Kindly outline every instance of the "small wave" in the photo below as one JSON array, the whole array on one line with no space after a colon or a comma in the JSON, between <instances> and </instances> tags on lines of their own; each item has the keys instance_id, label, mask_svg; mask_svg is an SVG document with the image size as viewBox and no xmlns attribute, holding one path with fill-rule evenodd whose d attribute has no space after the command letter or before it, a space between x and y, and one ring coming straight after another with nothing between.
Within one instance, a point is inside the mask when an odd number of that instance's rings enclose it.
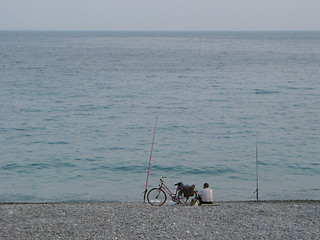
<instances>
[{"instance_id":1,"label":"small wave","mask_svg":"<svg viewBox=\"0 0 320 240\"><path fill-rule=\"evenodd\" d=\"M59 145L70 144L68 142L62 141L58 141L56 142L48 142L49 145Z\"/></svg>"},{"instance_id":2,"label":"small wave","mask_svg":"<svg viewBox=\"0 0 320 240\"><path fill-rule=\"evenodd\" d=\"M145 172L146 174L147 168L146 166L138 165L124 165L120 166L112 164L105 165L103 164L96 164L90 168L88 169L91 171L96 171L100 172L103 171L117 173L115 172L126 173L140 173Z\"/></svg>"},{"instance_id":3,"label":"small wave","mask_svg":"<svg viewBox=\"0 0 320 240\"><path fill-rule=\"evenodd\" d=\"M234 169L232 168L217 166L219 167L207 167L197 168L193 168L182 166L174 166L170 167L158 165L156 165L151 168L152 170L153 171L166 173L170 173L170 172L178 174L187 175L191 174L194 175L219 175L227 173L234 173L238 172Z\"/></svg>"},{"instance_id":4,"label":"small wave","mask_svg":"<svg viewBox=\"0 0 320 240\"><path fill-rule=\"evenodd\" d=\"M158 76L154 75L146 75L145 78L156 78Z\"/></svg>"},{"instance_id":5,"label":"small wave","mask_svg":"<svg viewBox=\"0 0 320 240\"><path fill-rule=\"evenodd\" d=\"M320 166L320 163L311 163L312 166Z\"/></svg>"},{"instance_id":6,"label":"small wave","mask_svg":"<svg viewBox=\"0 0 320 240\"><path fill-rule=\"evenodd\" d=\"M299 87L285 86L280 86L280 88L291 90L315 90L315 88L311 87Z\"/></svg>"},{"instance_id":7,"label":"small wave","mask_svg":"<svg viewBox=\"0 0 320 240\"><path fill-rule=\"evenodd\" d=\"M69 163L63 162L65 163L57 162L53 162L49 163L44 162L42 163L33 163L21 165L22 164L13 163L5 165L1 167L1 170L5 171L14 172L33 172L33 170L39 170L53 168L67 168L65 167L72 168L76 166L76 165Z\"/></svg>"},{"instance_id":8,"label":"small wave","mask_svg":"<svg viewBox=\"0 0 320 240\"><path fill-rule=\"evenodd\" d=\"M41 169L46 169L50 167L51 167L51 165L46 163L32 163L34 164L30 164L29 167L27 165L26 167L30 168Z\"/></svg>"},{"instance_id":9,"label":"small wave","mask_svg":"<svg viewBox=\"0 0 320 240\"><path fill-rule=\"evenodd\" d=\"M3 165L1 169L4 170L11 170L16 169L22 167L21 165L14 163L10 163L12 164L8 164L4 166Z\"/></svg>"},{"instance_id":10,"label":"small wave","mask_svg":"<svg viewBox=\"0 0 320 240\"><path fill-rule=\"evenodd\" d=\"M290 169L289 175L290 174L301 175L318 176L320 172L319 171L317 168L310 167L308 166L304 166L299 164L295 164L293 165L288 165L287 168Z\"/></svg>"},{"instance_id":11,"label":"small wave","mask_svg":"<svg viewBox=\"0 0 320 240\"><path fill-rule=\"evenodd\" d=\"M277 94L280 92L278 91L267 90L259 89L255 89L254 92L254 94L268 95L271 94Z\"/></svg>"},{"instance_id":12,"label":"small wave","mask_svg":"<svg viewBox=\"0 0 320 240\"><path fill-rule=\"evenodd\" d=\"M142 166L123 166L119 167L116 167L111 170L115 171L126 172L137 173L141 173L146 171L146 168Z\"/></svg>"}]
</instances>

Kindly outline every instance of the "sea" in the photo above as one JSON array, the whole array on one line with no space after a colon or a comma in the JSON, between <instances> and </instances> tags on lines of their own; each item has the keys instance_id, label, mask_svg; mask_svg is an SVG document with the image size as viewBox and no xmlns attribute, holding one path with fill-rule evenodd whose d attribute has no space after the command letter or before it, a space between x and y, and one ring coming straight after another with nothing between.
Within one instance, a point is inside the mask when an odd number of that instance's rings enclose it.
<instances>
[{"instance_id":1,"label":"sea","mask_svg":"<svg viewBox=\"0 0 320 240\"><path fill-rule=\"evenodd\" d=\"M175 183L194 184L199 191L206 181L214 192L214 201L232 201L255 200L257 187L260 200L320 200L320 32L261 31L243 32L146 32L130 31L126 32L28 31L0 31L0 202L63 202L108 201L142 202L146 186L148 190L158 186L160 177L165 177L166 184L171 191L175 193ZM146 185L149 161L150 174Z\"/></svg>"}]
</instances>

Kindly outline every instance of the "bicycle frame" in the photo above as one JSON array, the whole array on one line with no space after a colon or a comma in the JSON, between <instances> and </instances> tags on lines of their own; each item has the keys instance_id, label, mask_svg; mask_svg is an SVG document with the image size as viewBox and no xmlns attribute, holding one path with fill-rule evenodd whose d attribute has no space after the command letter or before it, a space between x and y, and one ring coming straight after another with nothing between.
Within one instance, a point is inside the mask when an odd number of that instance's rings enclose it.
<instances>
[{"instance_id":1,"label":"bicycle frame","mask_svg":"<svg viewBox=\"0 0 320 240\"><path fill-rule=\"evenodd\" d=\"M176 193L171 192L171 190L165 185L164 180L160 179L161 183L159 186L159 188L165 191L172 199L172 201L176 201L178 200L177 196L178 190L177 188Z\"/></svg>"}]
</instances>

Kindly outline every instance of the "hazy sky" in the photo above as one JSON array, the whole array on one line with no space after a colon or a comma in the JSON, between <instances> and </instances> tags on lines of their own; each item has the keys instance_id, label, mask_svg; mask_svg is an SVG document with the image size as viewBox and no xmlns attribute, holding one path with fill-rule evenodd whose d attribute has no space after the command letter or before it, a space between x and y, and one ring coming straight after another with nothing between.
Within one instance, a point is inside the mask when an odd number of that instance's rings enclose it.
<instances>
[{"instance_id":1,"label":"hazy sky","mask_svg":"<svg viewBox=\"0 0 320 240\"><path fill-rule=\"evenodd\" d=\"M320 30L320 0L0 0L0 30Z\"/></svg>"}]
</instances>

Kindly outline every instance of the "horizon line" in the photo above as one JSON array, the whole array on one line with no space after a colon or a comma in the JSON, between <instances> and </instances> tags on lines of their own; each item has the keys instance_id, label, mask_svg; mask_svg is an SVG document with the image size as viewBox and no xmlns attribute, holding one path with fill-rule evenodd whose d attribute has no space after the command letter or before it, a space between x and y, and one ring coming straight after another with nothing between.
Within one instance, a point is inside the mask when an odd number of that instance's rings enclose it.
<instances>
[{"instance_id":1,"label":"horizon line","mask_svg":"<svg viewBox=\"0 0 320 240\"><path fill-rule=\"evenodd\" d=\"M319 32L320 30L69 30L49 29L48 30L42 29L0 29L0 31L8 31L15 32L13 31L36 32Z\"/></svg>"}]
</instances>

